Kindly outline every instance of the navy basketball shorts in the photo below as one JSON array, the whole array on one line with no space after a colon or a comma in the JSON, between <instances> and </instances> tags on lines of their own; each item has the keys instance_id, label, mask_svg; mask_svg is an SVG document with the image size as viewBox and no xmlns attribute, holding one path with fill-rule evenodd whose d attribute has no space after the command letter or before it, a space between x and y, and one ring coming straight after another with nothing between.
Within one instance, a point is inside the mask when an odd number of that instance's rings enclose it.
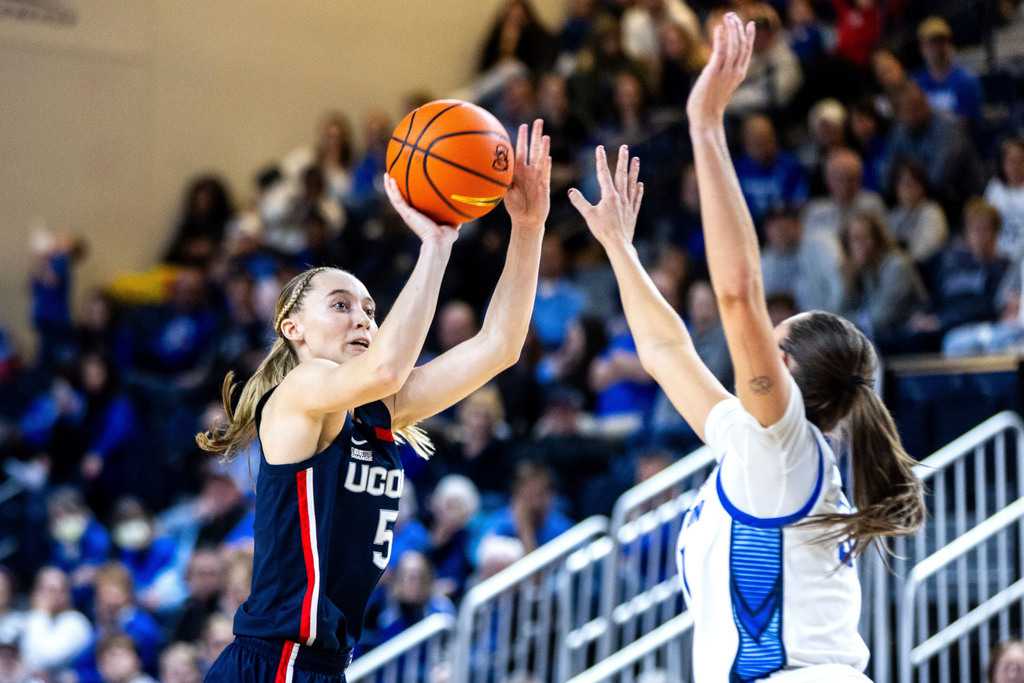
<instances>
[{"instance_id":1,"label":"navy basketball shorts","mask_svg":"<svg viewBox=\"0 0 1024 683\"><path fill-rule=\"evenodd\" d=\"M204 680L210 683L345 683L344 672L350 660L349 655L327 652L288 641L279 642L239 636L222 652L208 672Z\"/></svg>"}]
</instances>

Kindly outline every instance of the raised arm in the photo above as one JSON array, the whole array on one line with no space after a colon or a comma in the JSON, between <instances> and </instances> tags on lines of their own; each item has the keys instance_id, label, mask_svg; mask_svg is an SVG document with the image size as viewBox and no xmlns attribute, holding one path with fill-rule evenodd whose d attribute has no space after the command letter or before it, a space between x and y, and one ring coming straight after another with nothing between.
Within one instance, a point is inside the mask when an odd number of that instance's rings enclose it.
<instances>
[{"instance_id":1,"label":"raised arm","mask_svg":"<svg viewBox=\"0 0 1024 683\"><path fill-rule=\"evenodd\" d=\"M536 290L542 237L550 203L550 182L551 164L549 138L543 134L543 123L539 119L533 123L532 134L524 123L518 131L513 182L503 201L512 221L511 239L504 268L492 296L480 332L472 338L413 371L395 398L393 421L395 428L403 427L435 414L454 404L516 362L528 331Z\"/></svg>"},{"instance_id":2,"label":"raised arm","mask_svg":"<svg viewBox=\"0 0 1024 683\"><path fill-rule=\"evenodd\" d=\"M712 56L692 89L687 106L699 190L707 259L713 288L717 299L735 373L737 394L746 410L765 426L776 423L785 411L789 396L788 372L773 332L765 301L756 233L729 155L723 124L724 112L732 94L746 76L755 36L752 22L745 27L733 12L714 31Z\"/></svg>"},{"instance_id":3,"label":"raised arm","mask_svg":"<svg viewBox=\"0 0 1024 683\"><path fill-rule=\"evenodd\" d=\"M393 396L406 381L421 350L434 315L441 281L458 233L456 228L438 225L409 206L401 196L394 180L386 176L385 189L394 207L406 223L422 240L418 260L404 287L366 352L343 363L315 358L301 363L287 375L268 407L277 414L279 405L287 406L286 413L316 416L344 411L369 402ZM367 303L352 292L347 305L354 315L362 316L362 325L372 326L372 318L362 310ZM293 321L285 320L281 326L282 334L289 337Z\"/></svg>"},{"instance_id":4,"label":"raised arm","mask_svg":"<svg viewBox=\"0 0 1024 683\"><path fill-rule=\"evenodd\" d=\"M643 185L637 182L640 161L634 158L630 164L627 147L621 146L614 180L610 172L604 147L595 150L597 174L601 189L601 201L593 207L576 188L569 191L570 200L585 219L590 230L607 252L617 280L624 310L644 369L657 381L677 409L702 440L707 415L713 405L730 396L697 355L690 336L680 317L663 298L643 268L632 244L634 229L643 194Z\"/></svg>"}]
</instances>

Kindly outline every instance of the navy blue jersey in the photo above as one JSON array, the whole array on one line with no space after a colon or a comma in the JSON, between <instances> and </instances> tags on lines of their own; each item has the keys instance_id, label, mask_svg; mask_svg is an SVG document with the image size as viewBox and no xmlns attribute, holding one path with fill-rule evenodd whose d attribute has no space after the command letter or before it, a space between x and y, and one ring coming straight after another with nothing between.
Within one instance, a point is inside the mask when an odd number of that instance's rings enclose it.
<instances>
[{"instance_id":1,"label":"navy blue jersey","mask_svg":"<svg viewBox=\"0 0 1024 683\"><path fill-rule=\"evenodd\" d=\"M383 402L379 401L354 409L336 439L322 451L297 464L270 465L261 451L255 515L255 556L251 595L235 614L234 631L236 635L293 642L331 652L349 651L360 637L367 602L390 558L394 526L404 481L402 465L391 430L391 416ZM257 430L263 406L273 389L260 400L256 412Z\"/></svg>"}]
</instances>

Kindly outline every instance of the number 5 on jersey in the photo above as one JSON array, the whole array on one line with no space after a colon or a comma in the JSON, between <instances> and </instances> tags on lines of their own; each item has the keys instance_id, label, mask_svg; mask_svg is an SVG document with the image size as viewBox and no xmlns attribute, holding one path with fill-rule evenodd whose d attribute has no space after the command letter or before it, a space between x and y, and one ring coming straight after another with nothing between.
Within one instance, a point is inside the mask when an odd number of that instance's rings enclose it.
<instances>
[{"instance_id":1,"label":"number 5 on jersey","mask_svg":"<svg viewBox=\"0 0 1024 683\"><path fill-rule=\"evenodd\" d=\"M384 545L384 552L374 551L373 556L374 563L382 570L386 569L389 562L392 550L394 532L390 525L394 523L398 517L398 511L390 510L380 510L380 514L374 541L375 546Z\"/></svg>"}]
</instances>

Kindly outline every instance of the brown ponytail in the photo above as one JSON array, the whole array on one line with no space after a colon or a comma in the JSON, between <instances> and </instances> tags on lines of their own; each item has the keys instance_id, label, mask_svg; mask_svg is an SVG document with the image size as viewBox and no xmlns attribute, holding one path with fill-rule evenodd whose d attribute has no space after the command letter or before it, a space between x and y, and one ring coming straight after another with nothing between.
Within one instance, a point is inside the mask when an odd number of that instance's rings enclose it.
<instances>
[{"instance_id":1,"label":"brown ponytail","mask_svg":"<svg viewBox=\"0 0 1024 683\"><path fill-rule=\"evenodd\" d=\"M826 528L822 541L851 541L851 559L881 537L903 536L915 534L923 523L925 512L920 484L913 472L914 461L903 447L891 415L871 387L877 366L877 357L869 341L852 323L832 314L816 311L794 321L781 347L795 362L793 376L803 395L807 418L824 432L840 427L843 437L850 443L855 513L815 515L800 525Z\"/></svg>"},{"instance_id":2,"label":"brown ponytail","mask_svg":"<svg viewBox=\"0 0 1024 683\"><path fill-rule=\"evenodd\" d=\"M310 269L295 277L285 285L278 298L275 311L274 327L277 337L270 351L251 378L244 385L236 407L232 408L232 396L237 385L233 382L234 372L227 373L222 386L222 400L227 422L212 426L210 431L196 434L196 442L203 450L222 454L226 461L250 445L256 439L255 410L261 397L280 382L300 362L290 342L281 335L281 324L288 315L301 310L302 301L313 277L327 268L320 267ZM408 443L419 456L429 458L434 451L434 446L425 432L415 424L394 432L399 441Z\"/></svg>"}]
</instances>

